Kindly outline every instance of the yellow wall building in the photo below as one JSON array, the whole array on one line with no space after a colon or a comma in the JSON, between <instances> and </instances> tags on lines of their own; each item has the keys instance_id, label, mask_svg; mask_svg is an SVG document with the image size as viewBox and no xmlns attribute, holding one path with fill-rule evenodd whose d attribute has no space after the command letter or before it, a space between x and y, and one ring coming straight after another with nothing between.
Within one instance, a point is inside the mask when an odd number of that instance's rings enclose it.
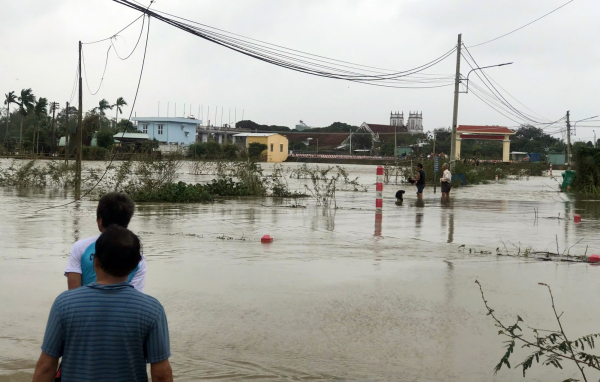
<instances>
[{"instance_id":1,"label":"yellow wall building","mask_svg":"<svg viewBox=\"0 0 600 382\"><path fill-rule=\"evenodd\" d=\"M234 142L235 143L239 140L245 140L245 145L247 149L250 143L259 143L267 145L267 149L262 152L262 156L266 156L267 162L277 162L275 163L284 162L288 156L288 139L284 136L274 133L241 133L233 136Z\"/></svg>"}]
</instances>

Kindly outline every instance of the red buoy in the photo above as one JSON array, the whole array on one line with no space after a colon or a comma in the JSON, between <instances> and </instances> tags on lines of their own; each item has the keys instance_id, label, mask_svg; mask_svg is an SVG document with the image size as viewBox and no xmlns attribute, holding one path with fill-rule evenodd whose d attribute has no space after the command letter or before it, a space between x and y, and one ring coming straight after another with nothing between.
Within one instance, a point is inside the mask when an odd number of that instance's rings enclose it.
<instances>
[{"instance_id":1,"label":"red buoy","mask_svg":"<svg viewBox=\"0 0 600 382\"><path fill-rule=\"evenodd\" d=\"M579 223L577 222L581 222L581 216L577 214L575 214L574 217L574 222Z\"/></svg>"},{"instance_id":2,"label":"red buoy","mask_svg":"<svg viewBox=\"0 0 600 382\"><path fill-rule=\"evenodd\" d=\"M269 235L264 235L261 239L261 243L269 243L273 242L273 238Z\"/></svg>"},{"instance_id":3,"label":"red buoy","mask_svg":"<svg viewBox=\"0 0 600 382\"><path fill-rule=\"evenodd\" d=\"M596 254L594 254L589 257L589 262L592 263L596 263L600 262L600 256Z\"/></svg>"}]
</instances>

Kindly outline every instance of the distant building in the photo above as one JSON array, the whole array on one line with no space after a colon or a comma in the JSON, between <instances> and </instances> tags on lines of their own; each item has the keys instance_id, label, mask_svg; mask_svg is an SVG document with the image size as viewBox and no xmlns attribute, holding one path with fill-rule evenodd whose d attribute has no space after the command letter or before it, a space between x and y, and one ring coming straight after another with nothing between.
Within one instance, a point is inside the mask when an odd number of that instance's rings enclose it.
<instances>
[{"instance_id":1,"label":"distant building","mask_svg":"<svg viewBox=\"0 0 600 382\"><path fill-rule=\"evenodd\" d=\"M266 156L267 162L284 162L288 156L288 139L282 135L274 133L241 133L233 135L233 143L236 143L240 141L244 142L246 149L252 143L259 143L267 145L267 149L263 151L262 155Z\"/></svg>"},{"instance_id":2,"label":"distant building","mask_svg":"<svg viewBox=\"0 0 600 382\"><path fill-rule=\"evenodd\" d=\"M422 113L416 112L415 113L409 112L409 115L407 123L407 128L409 133L414 134L418 134L423 133Z\"/></svg>"},{"instance_id":3,"label":"distant building","mask_svg":"<svg viewBox=\"0 0 600 382\"><path fill-rule=\"evenodd\" d=\"M131 119L137 123L136 127L139 132L148 135L149 139L154 139L158 140L160 145L189 145L196 142L196 128L201 125L202 121L194 118L170 117L135 117Z\"/></svg>"},{"instance_id":4,"label":"distant building","mask_svg":"<svg viewBox=\"0 0 600 382\"><path fill-rule=\"evenodd\" d=\"M298 122L300 123L295 125L295 130L299 131L303 131L313 128L307 125L301 120Z\"/></svg>"},{"instance_id":5,"label":"distant building","mask_svg":"<svg viewBox=\"0 0 600 382\"><path fill-rule=\"evenodd\" d=\"M404 122L404 114L397 111L398 112L390 112L390 126L402 126L407 128L408 132L412 134L416 134L423 133L422 113L416 112L409 112L408 119L406 125Z\"/></svg>"},{"instance_id":6,"label":"distant building","mask_svg":"<svg viewBox=\"0 0 600 382\"><path fill-rule=\"evenodd\" d=\"M390 114L390 125L395 126L405 126L404 123L404 118L403 113L397 112L396 113L392 112Z\"/></svg>"}]
</instances>

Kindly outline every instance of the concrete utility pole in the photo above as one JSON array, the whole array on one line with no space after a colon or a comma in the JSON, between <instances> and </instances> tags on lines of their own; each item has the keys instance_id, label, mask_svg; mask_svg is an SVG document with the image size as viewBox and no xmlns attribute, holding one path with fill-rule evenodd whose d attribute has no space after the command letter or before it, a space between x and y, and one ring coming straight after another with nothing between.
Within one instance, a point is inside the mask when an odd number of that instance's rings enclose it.
<instances>
[{"instance_id":1,"label":"concrete utility pole","mask_svg":"<svg viewBox=\"0 0 600 382\"><path fill-rule=\"evenodd\" d=\"M396 161L397 155L397 125L394 125L395 129L394 142L394 157Z\"/></svg>"},{"instance_id":2,"label":"concrete utility pole","mask_svg":"<svg viewBox=\"0 0 600 382\"><path fill-rule=\"evenodd\" d=\"M66 102L66 120L65 127L66 125L65 138L65 158L66 164L68 164L69 154L70 129L69 126L69 102Z\"/></svg>"},{"instance_id":3,"label":"concrete utility pole","mask_svg":"<svg viewBox=\"0 0 600 382\"><path fill-rule=\"evenodd\" d=\"M77 147L76 156L76 183L80 183L81 179L82 161L82 136L83 138L82 129L82 110L83 108L82 104L83 100L82 93L82 69L81 71L82 63L82 44L79 40L79 99L78 118L78 122L76 142Z\"/></svg>"},{"instance_id":4,"label":"concrete utility pole","mask_svg":"<svg viewBox=\"0 0 600 382\"><path fill-rule=\"evenodd\" d=\"M59 109L59 104L56 102L52 102L51 105L52 112L51 137L51 146L50 153L53 154L54 152L55 146L54 148L55 142L55 112L58 107Z\"/></svg>"},{"instance_id":5,"label":"concrete utility pole","mask_svg":"<svg viewBox=\"0 0 600 382\"><path fill-rule=\"evenodd\" d=\"M457 58L455 80L454 106L453 111L453 118L451 140L450 167L453 171L454 166L456 159L456 135L457 127L458 107L459 95L460 73L461 50L462 40L462 34L458 34L457 54Z\"/></svg>"},{"instance_id":6,"label":"concrete utility pole","mask_svg":"<svg viewBox=\"0 0 600 382\"><path fill-rule=\"evenodd\" d=\"M566 119L567 129L567 160L568 170L571 170L571 140L570 119L570 111L567 111Z\"/></svg>"}]
</instances>

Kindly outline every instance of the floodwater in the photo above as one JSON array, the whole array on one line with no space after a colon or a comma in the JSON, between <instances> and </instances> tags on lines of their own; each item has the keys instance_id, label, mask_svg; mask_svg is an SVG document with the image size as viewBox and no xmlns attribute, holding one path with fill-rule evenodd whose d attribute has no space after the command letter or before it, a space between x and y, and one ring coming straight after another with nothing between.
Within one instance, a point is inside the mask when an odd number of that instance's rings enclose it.
<instances>
[{"instance_id":1,"label":"floodwater","mask_svg":"<svg viewBox=\"0 0 600 382\"><path fill-rule=\"evenodd\" d=\"M544 176L455 189L450 203L441 203L439 189L426 188L423 204L416 201L415 188L409 185L385 185L382 224L377 228L375 216L375 166L347 165L347 171L369 187L368 193L341 191L337 194L338 209L323 209L308 198L300 201L307 208L290 208L292 201L267 198L222 200L209 204L140 204L129 228L140 235L148 262L146 292L160 300L167 311L171 336L172 364L176 380L268 381L289 380L360 381L511 381L523 378L520 370L503 369L495 376L492 369L504 354L503 341L483 305L475 280L482 282L487 299L499 317L511 325L518 313L530 327L556 329L547 291L536 283L545 282L552 286L556 303L570 338L598 331L594 321L600 310L596 291L600 288L600 267L579 263L561 263L496 256L496 247L517 253L517 247L561 253L571 246L570 254L600 253L599 227L600 202L558 193L556 181ZM0 189L0 381L26 381L32 378L52 300L67 287L63 271L73 241L97 234L94 202L87 201L37 213L38 209L70 200L59 192L38 192ZM574 369L536 366L527 376L532 381L562 380L578 376ZM406 189L404 204L396 205L394 195L397 189ZM182 181L202 181L208 177L187 175L182 168ZM518 349L510 364L517 365L526 353ZM274 236L274 242L267 245L259 243L263 234ZM301 189L301 181L288 180L292 188ZM576 225L571 218L577 212L583 221Z\"/></svg>"}]
</instances>

